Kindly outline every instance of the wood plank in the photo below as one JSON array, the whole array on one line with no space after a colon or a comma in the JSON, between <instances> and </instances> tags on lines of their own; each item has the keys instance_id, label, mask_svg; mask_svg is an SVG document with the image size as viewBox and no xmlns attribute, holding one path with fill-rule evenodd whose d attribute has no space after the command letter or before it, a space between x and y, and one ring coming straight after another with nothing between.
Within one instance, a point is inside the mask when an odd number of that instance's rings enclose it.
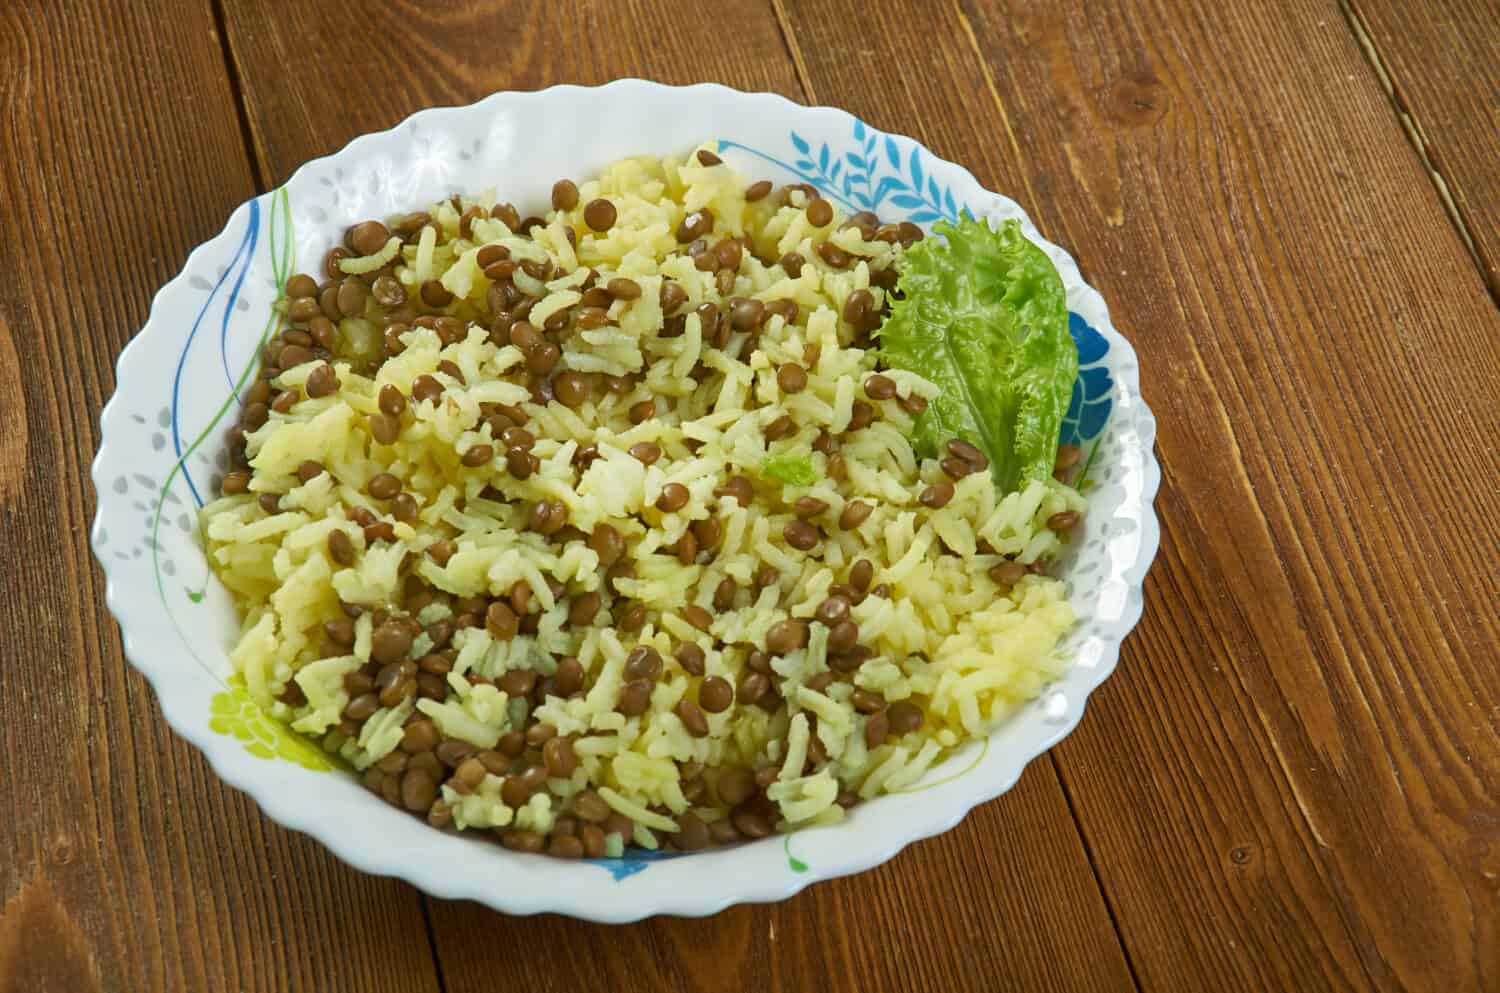
<instances>
[{"instance_id":1,"label":"wood plank","mask_svg":"<svg viewBox=\"0 0 1500 993\"><path fill-rule=\"evenodd\" d=\"M475 905L433 905L447 990L492 990L500 976L529 990L566 992L586 988L695 991L752 990L774 993L830 991L1047 989L1117 991L1135 988L1050 764L1041 761L1031 766L1013 791L999 801L982 806L949 833L917 844L892 862L857 876L821 883L788 902L738 907L704 920L663 918L609 930L552 915L505 921ZM503 953L493 951L498 927L506 934Z\"/></svg>"},{"instance_id":2,"label":"wood plank","mask_svg":"<svg viewBox=\"0 0 1500 993\"><path fill-rule=\"evenodd\" d=\"M1345 13L1381 76L1412 139L1475 256L1494 299L1500 304L1500 159L1495 150L1495 136L1500 133L1500 9L1490 0L1437 0L1416 5L1393 0L1341 0Z\"/></svg>"},{"instance_id":3,"label":"wood plank","mask_svg":"<svg viewBox=\"0 0 1500 993\"><path fill-rule=\"evenodd\" d=\"M593 983L606 974L617 989L654 988L667 977L691 988L720 988L737 973L753 968L757 985L796 990L827 982L834 989L888 989L897 977L915 978L914 988L964 988L973 980L1048 975L1062 988L1119 990L1132 982L1051 765L1039 764L1016 793L972 819L956 836L922 846L881 871L826 886L778 908L745 908L704 922L655 921L628 930L634 941L556 917L505 922L477 906L431 902L431 915L449 993L492 988L498 981L524 978L537 989L566 989L569 977ZM420 42L395 42L416 16L411 6L395 4L369 11L358 35L349 35L345 7L313 2L286 9L262 1L230 3L227 23L265 173L278 182L306 158L334 149L358 132L390 126L412 111L429 105L468 102L496 89L533 89L563 80L595 84L621 75L640 75L674 84L706 80L798 97L802 94L770 8L756 5L658 5L644 2L579 4L469 3L456 12L421 14ZM326 97L350 73L381 79L380 99L356 107ZM795 942L796 955L750 953L748 942ZM325 45L323 58L298 61L297 73L283 71L315 36ZM994 941L1027 920L1025 940ZM919 946L891 941L911 928ZM495 58L497 37L515 57ZM954 934L973 937L975 949L951 941ZM492 941L497 927L521 940ZM413 71L386 71L396 62L418 65ZM639 944L635 955L620 956L620 948Z\"/></svg>"},{"instance_id":4,"label":"wood plank","mask_svg":"<svg viewBox=\"0 0 1500 993\"><path fill-rule=\"evenodd\" d=\"M92 504L88 464L97 443L97 412L111 389L114 357L146 315L153 291L176 271L191 247L218 231L233 207L255 192L209 3L171 5L16 3L0 5L0 267L0 547L0 624L7 633L0 712L7 743L0 761L0 852L0 991L435 989L436 979L417 897L403 886L346 872L322 848L265 820L245 796L220 784L198 753L171 734L142 678L126 666L86 542ZM346 952L350 942L389 949L385 962Z\"/></svg>"},{"instance_id":5,"label":"wood plank","mask_svg":"<svg viewBox=\"0 0 1500 993\"><path fill-rule=\"evenodd\" d=\"M712 82L797 96L799 91L774 20L758 5L727 4L701 10L646 2L613 3L600 0L566 4L536 0L467 0L440 10L413 0L383 3L350 19L348 6L325 0L297 4L293 10L262 0L226 0L226 23L236 64L244 82L252 132L269 183L280 184L305 160L331 153L359 134L390 127L418 109L471 102L499 90L533 90L559 83L597 85L622 76L636 76L674 85ZM334 97L354 74L363 74L379 98L352 102ZM309 59L308 39L318 39L318 57Z\"/></svg>"},{"instance_id":6,"label":"wood plank","mask_svg":"<svg viewBox=\"0 0 1500 993\"><path fill-rule=\"evenodd\" d=\"M1164 546L1149 583L1146 619L1080 727L1055 754L1143 989L1493 989L1500 985L1500 823L1495 546L1487 524L1500 509L1494 484L1500 361L1500 319L1336 6L1308 0L1277 5L962 1L940 4L798 0L786 3L789 36L807 68L812 100L842 105L880 127L911 132L1029 207L1043 231L1073 250L1140 351L1145 393L1158 410Z\"/></svg>"}]
</instances>

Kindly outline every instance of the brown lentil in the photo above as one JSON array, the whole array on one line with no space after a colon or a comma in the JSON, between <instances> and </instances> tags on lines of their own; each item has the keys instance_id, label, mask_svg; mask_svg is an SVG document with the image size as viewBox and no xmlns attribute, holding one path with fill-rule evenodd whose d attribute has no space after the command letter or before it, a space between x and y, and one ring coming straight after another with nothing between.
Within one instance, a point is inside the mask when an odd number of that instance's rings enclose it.
<instances>
[{"instance_id":1,"label":"brown lentil","mask_svg":"<svg viewBox=\"0 0 1500 993\"><path fill-rule=\"evenodd\" d=\"M659 293L659 303L664 315L670 315L687 301L687 294L679 283L673 280L663 279Z\"/></svg>"},{"instance_id":2,"label":"brown lentil","mask_svg":"<svg viewBox=\"0 0 1500 993\"><path fill-rule=\"evenodd\" d=\"M423 303L434 309L445 307L453 300L452 294L437 280L428 280L421 285L419 295Z\"/></svg>"},{"instance_id":3,"label":"brown lentil","mask_svg":"<svg viewBox=\"0 0 1500 993\"><path fill-rule=\"evenodd\" d=\"M316 367L308 376L305 382L304 387L308 397L315 399L330 395L337 391L341 384L331 365L324 363Z\"/></svg>"},{"instance_id":4,"label":"brown lentil","mask_svg":"<svg viewBox=\"0 0 1500 993\"><path fill-rule=\"evenodd\" d=\"M923 710L909 701L903 700L891 704L886 711L889 717L891 732L899 737L920 729L924 722L925 716Z\"/></svg>"},{"instance_id":5,"label":"brown lentil","mask_svg":"<svg viewBox=\"0 0 1500 993\"><path fill-rule=\"evenodd\" d=\"M764 436L768 442L773 442L781 439L793 433L796 428L794 419L789 415L783 414L767 425L764 432Z\"/></svg>"},{"instance_id":6,"label":"brown lentil","mask_svg":"<svg viewBox=\"0 0 1500 993\"><path fill-rule=\"evenodd\" d=\"M639 283L629 278L623 277L610 278L606 285L606 292L616 300L634 300L640 298L642 291Z\"/></svg>"},{"instance_id":7,"label":"brown lentil","mask_svg":"<svg viewBox=\"0 0 1500 993\"><path fill-rule=\"evenodd\" d=\"M747 298L736 298L730 302L731 323L735 330L743 332L750 332L763 323L767 315L766 306L761 301Z\"/></svg>"},{"instance_id":8,"label":"brown lentil","mask_svg":"<svg viewBox=\"0 0 1500 993\"><path fill-rule=\"evenodd\" d=\"M1059 447L1054 466L1054 474L1065 474L1079 463L1082 458L1082 451L1079 446L1069 445Z\"/></svg>"},{"instance_id":9,"label":"brown lentil","mask_svg":"<svg viewBox=\"0 0 1500 993\"><path fill-rule=\"evenodd\" d=\"M503 430L500 437L501 442L507 449L518 448L528 452L535 446L536 438L532 433L519 426L510 426Z\"/></svg>"},{"instance_id":10,"label":"brown lentil","mask_svg":"<svg viewBox=\"0 0 1500 993\"><path fill-rule=\"evenodd\" d=\"M882 401L892 399L897 395L896 383L887 376L877 373L869 376L864 380L863 387L866 394L871 400Z\"/></svg>"},{"instance_id":11,"label":"brown lentil","mask_svg":"<svg viewBox=\"0 0 1500 993\"><path fill-rule=\"evenodd\" d=\"M506 462L507 470L515 479L524 480L529 478L532 473L532 463L530 454L524 449L518 446L509 448L506 452Z\"/></svg>"},{"instance_id":12,"label":"brown lentil","mask_svg":"<svg viewBox=\"0 0 1500 993\"><path fill-rule=\"evenodd\" d=\"M939 509L945 506L952 500L955 490L953 483L947 480L942 480L925 488L918 499L922 505L931 509Z\"/></svg>"},{"instance_id":13,"label":"brown lentil","mask_svg":"<svg viewBox=\"0 0 1500 993\"><path fill-rule=\"evenodd\" d=\"M565 779L571 777L578 765L578 761L571 738L564 736L550 738L542 747L543 760L549 773L556 778Z\"/></svg>"},{"instance_id":14,"label":"brown lentil","mask_svg":"<svg viewBox=\"0 0 1500 993\"><path fill-rule=\"evenodd\" d=\"M784 298L769 301L764 304L765 315L764 319L768 319L773 314L781 316L786 324L790 325L797 321L799 314L799 308L795 301Z\"/></svg>"},{"instance_id":15,"label":"brown lentil","mask_svg":"<svg viewBox=\"0 0 1500 993\"><path fill-rule=\"evenodd\" d=\"M399 619L389 619L375 627L372 633L371 650L371 659L383 665L400 661L406 658L413 644L414 634L411 626Z\"/></svg>"},{"instance_id":16,"label":"brown lentil","mask_svg":"<svg viewBox=\"0 0 1500 993\"><path fill-rule=\"evenodd\" d=\"M769 836L772 830L771 821L762 810L742 806L731 812L731 819L737 831L742 835L753 840Z\"/></svg>"},{"instance_id":17,"label":"brown lentil","mask_svg":"<svg viewBox=\"0 0 1500 993\"><path fill-rule=\"evenodd\" d=\"M707 208L699 210L684 217L676 232L676 239L681 244L687 244L708 234L712 229L714 221L713 214Z\"/></svg>"},{"instance_id":18,"label":"brown lentil","mask_svg":"<svg viewBox=\"0 0 1500 993\"><path fill-rule=\"evenodd\" d=\"M1069 510L1053 514L1046 520L1046 526L1051 530L1058 532L1067 532L1076 527L1082 517L1077 511Z\"/></svg>"},{"instance_id":19,"label":"brown lentil","mask_svg":"<svg viewBox=\"0 0 1500 993\"><path fill-rule=\"evenodd\" d=\"M572 600L569 608L568 621L571 626L578 627L586 627L590 625L600 609L602 601L599 593L590 591L580 594Z\"/></svg>"},{"instance_id":20,"label":"brown lentil","mask_svg":"<svg viewBox=\"0 0 1500 993\"><path fill-rule=\"evenodd\" d=\"M395 535L392 523L385 521L378 521L362 529L367 546L379 541L391 542L395 540Z\"/></svg>"},{"instance_id":21,"label":"brown lentil","mask_svg":"<svg viewBox=\"0 0 1500 993\"><path fill-rule=\"evenodd\" d=\"M674 657L684 672L694 676L701 676L704 671L706 654L700 646L690 642L684 642L678 646L674 653Z\"/></svg>"},{"instance_id":22,"label":"brown lentil","mask_svg":"<svg viewBox=\"0 0 1500 993\"><path fill-rule=\"evenodd\" d=\"M797 517L806 519L817 516L823 513L830 507L826 501L810 496L800 497L794 504L793 509Z\"/></svg>"},{"instance_id":23,"label":"brown lentil","mask_svg":"<svg viewBox=\"0 0 1500 993\"><path fill-rule=\"evenodd\" d=\"M831 628L849 617L850 607L848 600L838 596L830 596L819 605L815 612L816 620Z\"/></svg>"},{"instance_id":24,"label":"brown lentil","mask_svg":"<svg viewBox=\"0 0 1500 993\"><path fill-rule=\"evenodd\" d=\"M720 713L728 709L734 698L734 689L728 681L718 676L711 676L704 679L699 687L698 702L703 711L713 714Z\"/></svg>"},{"instance_id":25,"label":"brown lentil","mask_svg":"<svg viewBox=\"0 0 1500 993\"><path fill-rule=\"evenodd\" d=\"M310 482L326 471L322 464L313 460L305 460L297 466L295 474L300 482L305 484Z\"/></svg>"},{"instance_id":26,"label":"brown lentil","mask_svg":"<svg viewBox=\"0 0 1500 993\"><path fill-rule=\"evenodd\" d=\"M728 816L712 822L708 826L710 838L714 844L725 845L732 844L740 839Z\"/></svg>"},{"instance_id":27,"label":"brown lentil","mask_svg":"<svg viewBox=\"0 0 1500 993\"><path fill-rule=\"evenodd\" d=\"M753 773L743 767L729 766L720 769L716 784L716 791L721 803L730 807L737 807L755 794L756 786Z\"/></svg>"},{"instance_id":28,"label":"brown lentil","mask_svg":"<svg viewBox=\"0 0 1500 993\"><path fill-rule=\"evenodd\" d=\"M277 364L284 370L292 369L315 360L315 356L307 347L287 343L281 350L279 354Z\"/></svg>"},{"instance_id":29,"label":"brown lentil","mask_svg":"<svg viewBox=\"0 0 1500 993\"><path fill-rule=\"evenodd\" d=\"M348 534L340 529L335 529L329 532L327 542L330 556L337 564L347 567L353 564L355 560L355 550Z\"/></svg>"},{"instance_id":30,"label":"brown lentil","mask_svg":"<svg viewBox=\"0 0 1500 993\"><path fill-rule=\"evenodd\" d=\"M711 627L713 618L709 611L698 605L688 605L682 609L682 617L691 626L701 631L707 632Z\"/></svg>"},{"instance_id":31,"label":"brown lentil","mask_svg":"<svg viewBox=\"0 0 1500 993\"><path fill-rule=\"evenodd\" d=\"M864 737L867 748L874 749L885 743L890 734L890 722L887 709L874 712L867 717L864 728Z\"/></svg>"},{"instance_id":32,"label":"brown lentil","mask_svg":"<svg viewBox=\"0 0 1500 993\"><path fill-rule=\"evenodd\" d=\"M749 672L742 676L736 695L740 703L745 706L753 706L766 696L770 689L769 679L763 674L758 672Z\"/></svg>"},{"instance_id":33,"label":"brown lentil","mask_svg":"<svg viewBox=\"0 0 1500 993\"><path fill-rule=\"evenodd\" d=\"M675 712L690 735L699 738L706 737L710 731L704 712L699 705L684 697L676 705Z\"/></svg>"},{"instance_id":34,"label":"brown lentil","mask_svg":"<svg viewBox=\"0 0 1500 993\"><path fill-rule=\"evenodd\" d=\"M593 789L581 791L574 796L572 810L573 814L579 819L586 822L597 824L606 821L611 815L612 809Z\"/></svg>"},{"instance_id":35,"label":"brown lentil","mask_svg":"<svg viewBox=\"0 0 1500 993\"><path fill-rule=\"evenodd\" d=\"M684 485L675 482L664 485L657 499L655 504L658 509L666 513L671 513L682 509L690 501L690 493Z\"/></svg>"},{"instance_id":36,"label":"brown lentil","mask_svg":"<svg viewBox=\"0 0 1500 993\"><path fill-rule=\"evenodd\" d=\"M581 690L583 683L583 672L581 664L577 658L572 656L566 656L558 660L556 670L553 678L556 694L563 697L569 697Z\"/></svg>"},{"instance_id":37,"label":"brown lentil","mask_svg":"<svg viewBox=\"0 0 1500 993\"><path fill-rule=\"evenodd\" d=\"M378 412L370 415L368 422L370 432L375 441L383 445L392 445L398 439L400 431L400 424L397 418L385 413Z\"/></svg>"},{"instance_id":38,"label":"brown lentil","mask_svg":"<svg viewBox=\"0 0 1500 993\"><path fill-rule=\"evenodd\" d=\"M616 709L626 717L638 717L645 712L649 704L652 687L650 681L640 680L635 680L624 684L620 691Z\"/></svg>"},{"instance_id":39,"label":"brown lentil","mask_svg":"<svg viewBox=\"0 0 1500 993\"><path fill-rule=\"evenodd\" d=\"M435 401L442 395L444 388L442 383L429 373L418 376L414 381L411 390L412 401L419 403L430 401Z\"/></svg>"},{"instance_id":40,"label":"brown lentil","mask_svg":"<svg viewBox=\"0 0 1500 993\"><path fill-rule=\"evenodd\" d=\"M353 698L345 708L342 714L351 720L358 722L366 720L378 710L380 706L376 694L372 692L367 692Z\"/></svg>"},{"instance_id":41,"label":"brown lentil","mask_svg":"<svg viewBox=\"0 0 1500 993\"><path fill-rule=\"evenodd\" d=\"M729 609L733 604L737 589L735 581L729 577L724 577L716 587L712 599L713 604L716 609L722 611Z\"/></svg>"},{"instance_id":42,"label":"brown lentil","mask_svg":"<svg viewBox=\"0 0 1500 993\"><path fill-rule=\"evenodd\" d=\"M547 848L547 854L553 857L567 859L575 859L582 858L586 854L584 842L578 837L573 835L558 835L554 827L554 833Z\"/></svg>"},{"instance_id":43,"label":"brown lentil","mask_svg":"<svg viewBox=\"0 0 1500 993\"><path fill-rule=\"evenodd\" d=\"M583 215L585 223L594 231L602 233L607 231L615 224L617 217L617 208L607 199L599 198L589 202L584 209Z\"/></svg>"},{"instance_id":44,"label":"brown lentil","mask_svg":"<svg viewBox=\"0 0 1500 993\"><path fill-rule=\"evenodd\" d=\"M390 473L379 473L368 482L366 489L370 496L379 500L389 500L401 491L401 483L399 479Z\"/></svg>"},{"instance_id":45,"label":"brown lentil","mask_svg":"<svg viewBox=\"0 0 1500 993\"><path fill-rule=\"evenodd\" d=\"M579 193L576 184L567 179L560 179L553 185L551 193L551 202L554 209L561 211L571 211L576 207L579 201Z\"/></svg>"},{"instance_id":46,"label":"brown lentil","mask_svg":"<svg viewBox=\"0 0 1500 993\"><path fill-rule=\"evenodd\" d=\"M862 525L871 515L873 511L873 505L859 500L852 500L845 505L839 517L838 526L843 530L853 530Z\"/></svg>"},{"instance_id":47,"label":"brown lentil","mask_svg":"<svg viewBox=\"0 0 1500 993\"><path fill-rule=\"evenodd\" d=\"M640 424L656 416L656 401L647 399L633 404L628 410L628 417L632 424Z\"/></svg>"},{"instance_id":48,"label":"brown lentil","mask_svg":"<svg viewBox=\"0 0 1500 993\"><path fill-rule=\"evenodd\" d=\"M875 574L873 564L867 559L859 559L851 568L849 575L850 584L857 590L862 593L868 590Z\"/></svg>"},{"instance_id":49,"label":"brown lentil","mask_svg":"<svg viewBox=\"0 0 1500 993\"><path fill-rule=\"evenodd\" d=\"M867 427L873 422L875 415L874 409L870 404L860 400L855 400L851 407L851 415L847 431L859 431Z\"/></svg>"},{"instance_id":50,"label":"brown lentil","mask_svg":"<svg viewBox=\"0 0 1500 993\"><path fill-rule=\"evenodd\" d=\"M324 622L323 629L328 638L336 644L342 646L348 646L353 644L355 636L354 624L352 620L346 617L341 617Z\"/></svg>"},{"instance_id":51,"label":"brown lentil","mask_svg":"<svg viewBox=\"0 0 1500 993\"><path fill-rule=\"evenodd\" d=\"M490 634L499 640L508 641L515 637L519 629L519 621L514 611L507 603L498 600L490 604L486 612L485 623Z\"/></svg>"},{"instance_id":52,"label":"brown lentil","mask_svg":"<svg viewBox=\"0 0 1500 993\"><path fill-rule=\"evenodd\" d=\"M950 455L962 460L969 465L976 471L988 468L989 461L986 455L976 446L971 443L960 438L952 438L947 443L946 448Z\"/></svg>"},{"instance_id":53,"label":"brown lentil","mask_svg":"<svg viewBox=\"0 0 1500 993\"><path fill-rule=\"evenodd\" d=\"M490 462L494 455L493 445L485 444L480 444L469 447L463 454L460 461L464 466L473 468L484 465Z\"/></svg>"},{"instance_id":54,"label":"brown lentil","mask_svg":"<svg viewBox=\"0 0 1500 993\"><path fill-rule=\"evenodd\" d=\"M406 408L406 399L398 387L388 384L381 388L378 397L378 404L380 412L392 418L401 416Z\"/></svg>"},{"instance_id":55,"label":"brown lentil","mask_svg":"<svg viewBox=\"0 0 1500 993\"><path fill-rule=\"evenodd\" d=\"M975 471L974 466L964 460L951 456L941 461L940 466L945 475L954 480L959 480Z\"/></svg>"},{"instance_id":56,"label":"brown lentil","mask_svg":"<svg viewBox=\"0 0 1500 993\"><path fill-rule=\"evenodd\" d=\"M915 417L926 411L929 401L924 397L914 392L905 397L899 399L899 404L906 412Z\"/></svg>"},{"instance_id":57,"label":"brown lentil","mask_svg":"<svg viewBox=\"0 0 1500 993\"><path fill-rule=\"evenodd\" d=\"M826 241L817 245L817 252L826 264L835 269L843 269L848 267L852 260L851 256L832 242Z\"/></svg>"},{"instance_id":58,"label":"brown lentil","mask_svg":"<svg viewBox=\"0 0 1500 993\"><path fill-rule=\"evenodd\" d=\"M801 366L795 363L784 363L778 369L776 378L779 386L782 391L789 394L796 394L801 392L806 388L808 381L807 373Z\"/></svg>"},{"instance_id":59,"label":"brown lentil","mask_svg":"<svg viewBox=\"0 0 1500 993\"><path fill-rule=\"evenodd\" d=\"M766 651L778 655L785 655L803 647L808 643L809 633L807 622L795 619L787 619L777 623L770 628L766 636Z\"/></svg>"},{"instance_id":60,"label":"brown lentil","mask_svg":"<svg viewBox=\"0 0 1500 993\"><path fill-rule=\"evenodd\" d=\"M509 696L513 698L523 698L528 696L535 687L537 680L537 674L530 669L510 669L504 673L497 684Z\"/></svg>"},{"instance_id":61,"label":"brown lentil","mask_svg":"<svg viewBox=\"0 0 1500 993\"><path fill-rule=\"evenodd\" d=\"M859 630L857 624L852 620L845 619L837 623L831 628L828 639L828 650L832 653L845 654L853 650L858 642Z\"/></svg>"},{"instance_id":62,"label":"brown lentil","mask_svg":"<svg viewBox=\"0 0 1500 993\"><path fill-rule=\"evenodd\" d=\"M743 247L737 239L725 238L714 246L713 252L719 269L737 271L742 263L744 254Z\"/></svg>"},{"instance_id":63,"label":"brown lentil","mask_svg":"<svg viewBox=\"0 0 1500 993\"><path fill-rule=\"evenodd\" d=\"M789 546L801 551L809 551L817 545L820 538L820 533L816 527L803 520L793 520L785 525L783 529L783 538Z\"/></svg>"},{"instance_id":64,"label":"brown lentil","mask_svg":"<svg viewBox=\"0 0 1500 993\"><path fill-rule=\"evenodd\" d=\"M639 461L648 466L653 464L662 456L662 450L659 445L652 442L640 442L633 445L628 449L628 453Z\"/></svg>"},{"instance_id":65,"label":"brown lentil","mask_svg":"<svg viewBox=\"0 0 1500 993\"><path fill-rule=\"evenodd\" d=\"M545 839L543 835L534 831L511 828L505 831L501 838L502 845L508 849L519 852L533 854L540 853L545 845Z\"/></svg>"},{"instance_id":66,"label":"brown lentil","mask_svg":"<svg viewBox=\"0 0 1500 993\"><path fill-rule=\"evenodd\" d=\"M301 298L311 298L319 291L316 281L310 276L304 273L300 273L290 277L285 286L285 294L287 298L294 300Z\"/></svg>"}]
</instances>

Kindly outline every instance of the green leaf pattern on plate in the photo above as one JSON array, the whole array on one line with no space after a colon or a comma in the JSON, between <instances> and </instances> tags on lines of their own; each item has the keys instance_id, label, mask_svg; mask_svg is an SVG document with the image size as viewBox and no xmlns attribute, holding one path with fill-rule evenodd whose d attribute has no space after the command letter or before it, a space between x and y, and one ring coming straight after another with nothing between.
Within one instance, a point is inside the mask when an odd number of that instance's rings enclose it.
<instances>
[{"instance_id":1,"label":"green leaf pattern on plate","mask_svg":"<svg viewBox=\"0 0 1500 993\"><path fill-rule=\"evenodd\" d=\"M214 695L211 701L209 727L217 733L231 735L242 742L246 751L262 759L283 759L315 772L330 771L334 766L327 756L307 740L289 729L285 724L268 714L253 701L238 677L232 677L225 692Z\"/></svg>"}]
</instances>

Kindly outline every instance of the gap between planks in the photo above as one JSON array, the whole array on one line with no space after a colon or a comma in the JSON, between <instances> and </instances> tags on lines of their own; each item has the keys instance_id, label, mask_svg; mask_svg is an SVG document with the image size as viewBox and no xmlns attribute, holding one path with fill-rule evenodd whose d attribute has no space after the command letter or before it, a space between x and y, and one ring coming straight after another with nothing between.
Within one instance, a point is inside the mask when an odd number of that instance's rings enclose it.
<instances>
[{"instance_id":1,"label":"gap between planks","mask_svg":"<svg viewBox=\"0 0 1500 993\"><path fill-rule=\"evenodd\" d=\"M227 25L223 0L211 0L210 5L232 95L234 99L239 128L257 194L266 193L268 169L262 161L259 144L255 136L244 91L242 76L238 67ZM416 892L438 993L448 993L432 919L430 900L426 893Z\"/></svg>"},{"instance_id":2,"label":"gap between planks","mask_svg":"<svg viewBox=\"0 0 1500 993\"><path fill-rule=\"evenodd\" d=\"M1054 751L1049 749L1046 755L1082 847L1092 876L1097 887L1135 990L1143 990L1137 968L1123 934L1114 903L1101 877L1096 853L1085 832L1070 789L1067 784ZM783 0L768 0L785 47L791 60L806 103L816 105L817 99L803 54L797 42ZM1004 126L1014 153L1020 155L1012 127L984 59L969 19L955 0L953 8L963 27L969 44L981 64L986 66L985 77L986 89ZM1034 203L1035 196L1028 183L1028 191Z\"/></svg>"},{"instance_id":3,"label":"gap between planks","mask_svg":"<svg viewBox=\"0 0 1500 993\"><path fill-rule=\"evenodd\" d=\"M1493 303L1500 309L1500 284L1489 279L1472 234L1471 225L1454 197L1448 180L1432 161L1427 150L1429 145L1424 130L1398 86L1377 46L1366 22L1355 6L1354 0L1338 0L1339 9L1360 47L1370 68L1378 80L1412 147L1462 241Z\"/></svg>"},{"instance_id":4,"label":"gap between planks","mask_svg":"<svg viewBox=\"0 0 1500 993\"><path fill-rule=\"evenodd\" d=\"M250 167L252 181L257 195L265 193L268 189L266 179L267 172L263 166L255 139L247 102L243 92L242 77L233 52L224 9L224 0L210 0L210 6L229 85L235 106L238 127Z\"/></svg>"},{"instance_id":5,"label":"gap between planks","mask_svg":"<svg viewBox=\"0 0 1500 993\"><path fill-rule=\"evenodd\" d=\"M266 193L268 173L250 116L243 83L227 27L223 0L211 0L210 4L230 87L235 103L237 121L257 193ZM1128 969L1135 989L1142 989L1137 969L1123 936L1114 903L1102 882L1094 849L1082 827L1073 797L1054 753L1049 751L1046 756L1065 802ZM818 101L803 54L797 44L782 0L767 0L794 70L805 104L816 105ZM439 993L446 993L447 988L432 919L430 898L418 891L421 913ZM977 50L977 42L966 16L955 4L955 9L966 28L969 44ZM1009 132L1009 123L990 80L989 92ZM1455 213L1455 223L1459 224L1472 255L1475 250L1466 230ZM1451 211L1455 210L1443 186L1444 197Z\"/></svg>"}]
</instances>

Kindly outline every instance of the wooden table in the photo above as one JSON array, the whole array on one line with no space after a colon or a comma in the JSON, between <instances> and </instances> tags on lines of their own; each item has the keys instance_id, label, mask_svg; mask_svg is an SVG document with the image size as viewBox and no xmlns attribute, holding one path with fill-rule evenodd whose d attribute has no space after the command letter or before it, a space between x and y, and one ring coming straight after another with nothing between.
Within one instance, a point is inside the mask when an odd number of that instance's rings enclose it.
<instances>
[{"instance_id":1,"label":"wooden table","mask_svg":"<svg viewBox=\"0 0 1500 993\"><path fill-rule=\"evenodd\" d=\"M1500 990L1500 312L1500 11L1491 0L1269 0L1108 4L1074 0L819 0L376 3L180 0L152 3L9 0L0 12L0 654L0 800L0 991L935 990ZM468 102L492 91L625 75L682 83L706 80L844 107L881 128L909 133L1020 201L1046 234L1072 251L1140 352L1144 389L1160 420L1162 549L1148 580L1146 617L1079 728L1004 797L875 871L818 886L783 904L611 929L554 917L511 919L354 872L312 842L273 825L167 729L143 680L126 666L85 541L93 500L86 473L115 355L144 320L152 293L243 199L282 182L298 164L428 105Z\"/></svg>"}]
</instances>

